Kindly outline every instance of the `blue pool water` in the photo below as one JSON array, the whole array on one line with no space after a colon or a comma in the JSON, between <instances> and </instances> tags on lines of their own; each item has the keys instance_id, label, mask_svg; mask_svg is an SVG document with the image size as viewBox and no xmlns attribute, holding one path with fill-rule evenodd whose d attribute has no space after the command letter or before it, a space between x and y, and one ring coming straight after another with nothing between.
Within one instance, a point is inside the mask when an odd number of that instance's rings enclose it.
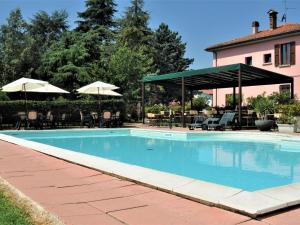
<instances>
[{"instance_id":1,"label":"blue pool water","mask_svg":"<svg viewBox=\"0 0 300 225\"><path fill-rule=\"evenodd\" d=\"M238 188L249 191L254 191L267 188L300 182L300 140L290 140L287 138L270 138L265 134L266 138L261 138L251 134L223 134L219 133L199 134L192 133L186 137L175 133L170 133L136 132L132 133L129 129L114 130L109 131L105 130L63 131L6 132L6 134L74 151L144 167L215 183Z\"/></svg>"}]
</instances>

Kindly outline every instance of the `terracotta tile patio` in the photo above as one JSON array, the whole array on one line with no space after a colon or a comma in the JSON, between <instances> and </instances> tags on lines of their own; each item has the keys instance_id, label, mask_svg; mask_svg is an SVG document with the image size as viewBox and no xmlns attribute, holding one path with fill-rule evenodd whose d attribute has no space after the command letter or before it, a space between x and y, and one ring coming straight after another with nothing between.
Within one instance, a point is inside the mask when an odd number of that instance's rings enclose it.
<instances>
[{"instance_id":1,"label":"terracotta tile patio","mask_svg":"<svg viewBox=\"0 0 300 225\"><path fill-rule=\"evenodd\" d=\"M80 225L171 225L234 225L238 224L243 225L300 225L300 207L289 210L284 212L280 212L255 220L243 215L238 214L217 208L208 206L188 200L166 193L136 184L132 182L123 180L106 174L57 159L23 147L0 141L0 176L17 188L29 197L60 218L65 224Z\"/></svg>"}]
</instances>

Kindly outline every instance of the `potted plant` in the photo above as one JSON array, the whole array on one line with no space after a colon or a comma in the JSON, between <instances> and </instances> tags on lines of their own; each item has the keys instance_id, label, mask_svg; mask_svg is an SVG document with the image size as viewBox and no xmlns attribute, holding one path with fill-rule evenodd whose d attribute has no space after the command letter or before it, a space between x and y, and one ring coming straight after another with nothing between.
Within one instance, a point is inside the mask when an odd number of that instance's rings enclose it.
<instances>
[{"instance_id":1,"label":"potted plant","mask_svg":"<svg viewBox=\"0 0 300 225\"><path fill-rule=\"evenodd\" d=\"M274 113L274 107L275 101L270 98L266 97L265 94L264 94L256 97L253 101L253 106L254 110L258 115L259 119L255 121L255 124L257 128L261 131L270 131L274 125L274 120L271 120L267 118L267 115L270 114Z\"/></svg>"},{"instance_id":2,"label":"potted plant","mask_svg":"<svg viewBox=\"0 0 300 225\"><path fill-rule=\"evenodd\" d=\"M299 125L300 107L300 103L296 102L292 103L294 104L283 105L279 105L278 107L278 111L280 114L280 116L277 123L279 132L286 133L292 133L297 132L297 129Z\"/></svg>"},{"instance_id":3,"label":"potted plant","mask_svg":"<svg viewBox=\"0 0 300 225\"><path fill-rule=\"evenodd\" d=\"M296 120L296 118L291 116L285 115L281 115L278 120L277 124L278 128L278 131L282 133L293 133L297 131Z\"/></svg>"}]
</instances>

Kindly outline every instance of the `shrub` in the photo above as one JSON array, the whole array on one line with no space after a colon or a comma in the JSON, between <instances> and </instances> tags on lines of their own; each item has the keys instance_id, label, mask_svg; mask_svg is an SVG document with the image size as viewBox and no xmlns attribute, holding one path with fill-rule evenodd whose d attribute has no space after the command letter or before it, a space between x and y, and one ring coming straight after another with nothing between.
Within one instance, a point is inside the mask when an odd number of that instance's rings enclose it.
<instances>
[{"instance_id":1,"label":"shrub","mask_svg":"<svg viewBox=\"0 0 300 225\"><path fill-rule=\"evenodd\" d=\"M208 98L200 96L194 99L193 100L193 109L198 110L196 111L201 111L207 107L208 105Z\"/></svg>"},{"instance_id":2,"label":"shrub","mask_svg":"<svg viewBox=\"0 0 300 225\"><path fill-rule=\"evenodd\" d=\"M266 115L269 113L274 113L275 109L275 102L272 98L265 96L265 92L264 94L249 98L248 101L250 103L251 109L252 107L255 111L255 112L259 113L259 114L262 119L266 118Z\"/></svg>"},{"instance_id":3,"label":"shrub","mask_svg":"<svg viewBox=\"0 0 300 225\"><path fill-rule=\"evenodd\" d=\"M27 101L27 106L28 110L34 110L46 114L48 110L58 114L62 113L73 114L78 114L78 111L81 110L87 112L94 111L98 112L98 101L91 101L77 100L73 101L61 99L53 101ZM15 101L0 101L0 114L2 114L5 121L14 121L17 112L24 112L26 108L24 100L19 100ZM101 110L107 110L115 112L116 111L120 111L122 116L124 116L126 110L125 108L126 106L123 100L105 100L101 101Z\"/></svg>"},{"instance_id":4,"label":"shrub","mask_svg":"<svg viewBox=\"0 0 300 225\"><path fill-rule=\"evenodd\" d=\"M276 109L281 115L278 121L279 123L288 124L292 124L296 122L295 116L300 116L300 104L299 102L295 102L292 104L282 105L278 105L276 108Z\"/></svg>"},{"instance_id":5,"label":"shrub","mask_svg":"<svg viewBox=\"0 0 300 225\"><path fill-rule=\"evenodd\" d=\"M4 92L0 91L0 101L9 101L10 99L8 95Z\"/></svg>"},{"instance_id":6,"label":"shrub","mask_svg":"<svg viewBox=\"0 0 300 225\"><path fill-rule=\"evenodd\" d=\"M152 113L159 114L161 110L162 111L167 111L168 109L168 107L164 105L160 104L153 104L155 105L151 105L145 106L145 113Z\"/></svg>"}]
</instances>

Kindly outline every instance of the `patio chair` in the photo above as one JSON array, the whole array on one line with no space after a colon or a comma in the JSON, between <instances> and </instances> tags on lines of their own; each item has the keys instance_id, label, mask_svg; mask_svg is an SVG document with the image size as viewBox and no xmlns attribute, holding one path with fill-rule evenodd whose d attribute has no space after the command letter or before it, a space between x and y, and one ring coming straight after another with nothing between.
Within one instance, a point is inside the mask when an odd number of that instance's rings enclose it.
<instances>
[{"instance_id":1,"label":"patio chair","mask_svg":"<svg viewBox=\"0 0 300 225\"><path fill-rule=\"evenodd\" d=\"M70 115L66 113L62 113L60 116L59 122L60 126L60 127L65 128L66 128L70 120L68 119L70 119Z\"/></svg>"},{"instance_id":2,"label":"patio chair","mask_svg":"<svg viewBox=\"0 0 300 225\"><path fill-rule=\"evenodd\" d=\"M39 119L37 111L29 111L28 114L28 123L29 127L34 127L36 129L40 127Z\"/></svg>"},{"instance_id":3,"label":"patio chair","mask_svg":"<svg viewBox=\"0 0 300 225\"><path fill-rule=\"evenodd\" d=\"M56 127L54 115L53 115L52 111L48 111L45 118L43 123L44 123L47 128L54 128Z\"/></svg>"},{"instance_id":4,"label":"patio chair","mask_svg":"<svg viewBox=\"0 0 300 225\"><path fill-rule=\"evenodd\" d=\"M196 116L195 118L194 116L193 123L189 124L188 125L189 130L194 130L196 128L202 128L202 126L203 122L207 119L203 116Z\"/></svg>"},{"instance_id":5,"label":"patio chair","mask_svg":"<svg viewBox=\"0 0 300 225\"><path fill-rule=\"evenodd\" d=\"M208 129L210 129L212 128L216 130L224 130L228 127L231 126L229 127L233 128L234 124L235 113L233 112L226 112L228 113L224 113L222 117L219 121L213 121L212 123L208 124Z\"/></svg>"},{"instance_id":6,"label":"patio chair","mask_svg":"<svg viewBox=\"0 0 300 225\"><path fill-rule=\"evenodd\" d=\"M147 113L147 118L149 122L149 126L153 126L157 125L157 121L154 113Z\"/></svg>"},{"instance_id":7,"label":"patio chair","mask_svg":"<svg viewBox=\"0 0 300 225\"><path fill-rule=\"evenodd\" d=\"M102 127L111 127L111 112L109 111L104 111L103 114L102 123Z\"/></svg>"},{"instance_id":8,"label":"patio chair","mask_svg":"<svg viewBox=\"0 0 300 225\"><path fill-rule=\"evenodd\" d=\"M28 125L28 122L26 113L24 112L18 112L16 116L16 122L15 129L20 130L20 129L22 125L22 123L25 129Z\"/></svg>"},{"instance_id":9,"label":"patio chair","mask_svg":"<svg viewBox=\"0 0 300 225\"><path fill-rule=\"evenodd\" d=\"M95 123L93 117L92 118L91 114L87 114L82 112L84 111L80 111L80 117L81 123L80 121L80 126L83 127L86 125L89 127L87 128L91 128L94 127Z\"/></svg>"},{"instance_id":10,"label":"patio chair","mask_svg":"<svg viewBox=\"0 0 300 225\"><path fill-rule=\"evenodd\" d=\"M120 115L121 115L120 112L121 111L117 111L114 116L112 120L112 124L116 127L121 127L122 123Z\"/></svg>"}]
</instances>

